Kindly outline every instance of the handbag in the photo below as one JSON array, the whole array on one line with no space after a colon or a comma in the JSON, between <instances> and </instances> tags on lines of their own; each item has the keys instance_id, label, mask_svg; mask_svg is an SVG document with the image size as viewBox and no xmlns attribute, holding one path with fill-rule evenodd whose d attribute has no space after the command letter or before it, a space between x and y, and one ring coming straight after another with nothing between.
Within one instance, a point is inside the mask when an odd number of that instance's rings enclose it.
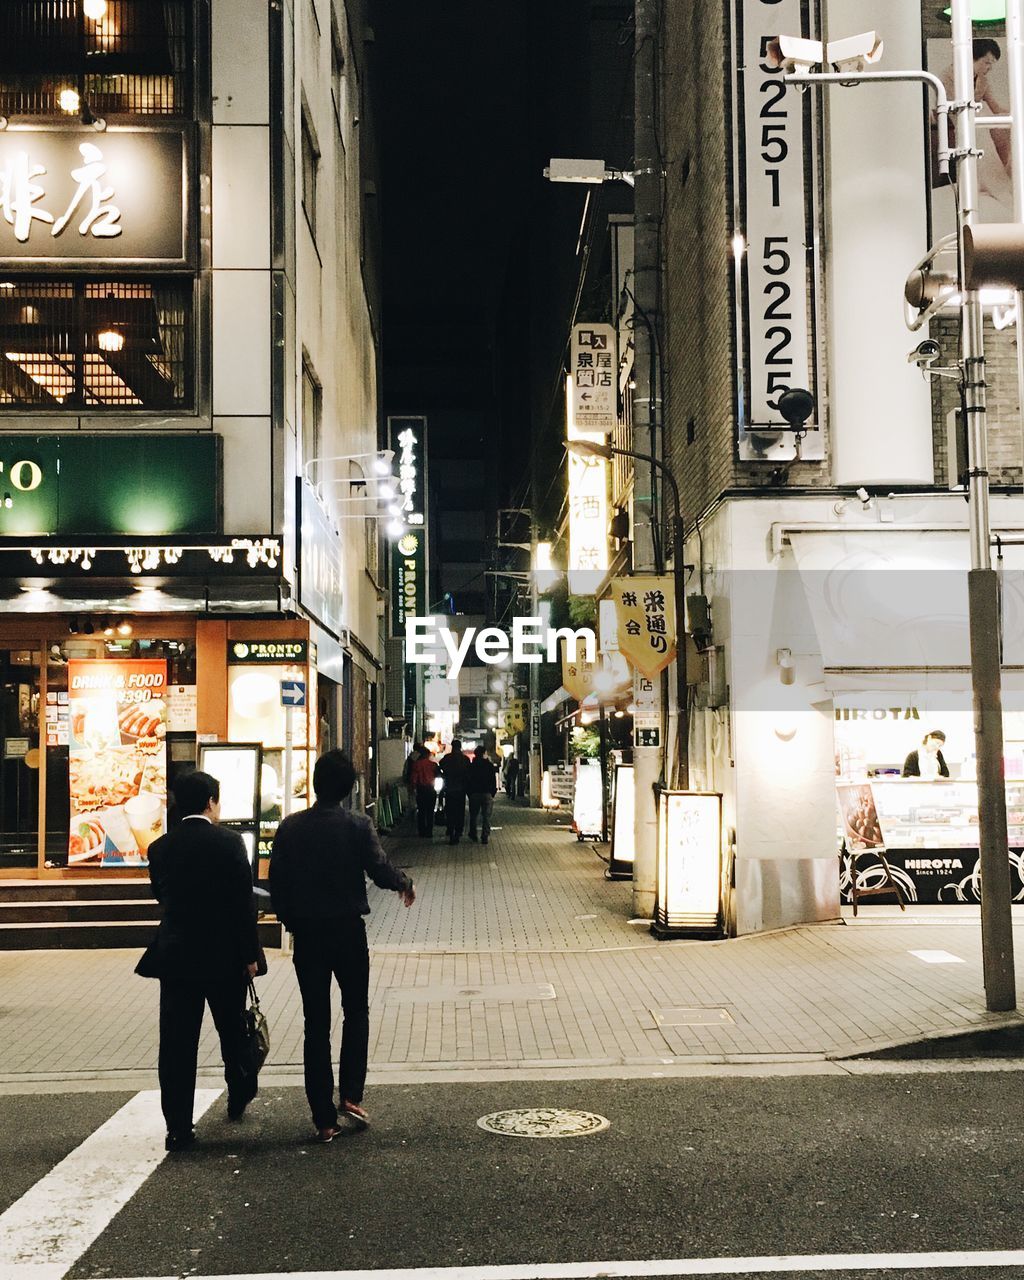
<instances>
[{"instance_id":1,"label":"handbag","mask_svg":"<svg viewBox=\"0 0 1024 1280\"><path fill-rule=\"evenodd\" d=\"M248 1076L256 1077L269 1054L270 1044L269 1025L260 1005L254 983L250 980L248 987L248 1004L242 1013L242 1066Z\"/></svg>"}]
</instances>

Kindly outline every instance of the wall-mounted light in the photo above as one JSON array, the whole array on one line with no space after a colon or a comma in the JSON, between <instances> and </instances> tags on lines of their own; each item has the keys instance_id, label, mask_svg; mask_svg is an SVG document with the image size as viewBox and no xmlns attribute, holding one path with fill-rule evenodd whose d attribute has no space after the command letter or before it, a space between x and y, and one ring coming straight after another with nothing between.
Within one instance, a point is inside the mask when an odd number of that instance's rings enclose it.
<instances>
[{"instance_id":1,"label":"wall-mounted light","mask_svg":"<svg viewBox=\"0 0 1024 1280\"><path fill-rule=\"evenodd\" d=\"M386 530L389 536L395 538L401 537L405 530L405 524L399 519L395 518L390 521Z\"/></svg>"},{"instance_id":2,"label":"wall-mounted light","mask_svg":"<svg viewBox=\"0 0 1024 1280\"><path fill-rule=\"evenodd\" d=\"M124 348L125 340L123 333L115 329L109 329L98 332L97 343L101 351L112 353L120 352Z\"/></svg>"},{"instance_id":3,"label":"wall-mounted light","mask_svg":"<svg viewBox=\"0 0 1024 1280\"><path fill-rule=\"evenodd\" d=\"M58 103L61 110L68 114L73 115L79 114L81 105L81 99L78 91L72 88L65 88L60 91L58 98Z\"/></svg>"},{"instance_id":4,"label":"wall-mounted light","mask_svg":"<svg viewBox=\"0 0 1024 1280\"><path fill-rule=\"evenodd\" d=\"M795 683L796 675L795 662L790 648L780 648L777 652L776 658L779 669L779 680L784 685L791 685Z\"/></svg>"}]
</instances>

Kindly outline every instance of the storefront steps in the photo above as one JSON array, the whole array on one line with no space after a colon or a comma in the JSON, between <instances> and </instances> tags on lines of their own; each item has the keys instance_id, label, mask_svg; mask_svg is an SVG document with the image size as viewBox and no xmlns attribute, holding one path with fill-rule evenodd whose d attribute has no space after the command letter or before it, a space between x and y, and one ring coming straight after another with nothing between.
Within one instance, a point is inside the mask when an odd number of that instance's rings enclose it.
<instances>
[{"instance_id":1,"label":"storefront steps","mask_svg":"<svg viewBox=\"0 0 1024 1280\"><path fill-rule=\"evenodd\" d=\"M143 948L152 940L159 918L159 909L147 881L85 881L41 882L0 880L0 950L30 950L105 948ZM262 946L274 948L281 946L281 926L275 922L261 921L259 928Z\"/></svg>"}]
</instances>

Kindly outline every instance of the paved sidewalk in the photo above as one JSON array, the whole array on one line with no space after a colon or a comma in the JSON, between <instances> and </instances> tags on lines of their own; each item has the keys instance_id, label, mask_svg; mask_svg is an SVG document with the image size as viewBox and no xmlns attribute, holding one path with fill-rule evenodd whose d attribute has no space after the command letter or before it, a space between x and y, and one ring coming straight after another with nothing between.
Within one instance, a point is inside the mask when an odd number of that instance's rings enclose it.
<instances>
[{"instance_id":1,"label":"paved sidewalk","mask_svg":"<svg viewBox=\"0 0 1024 1280\"><path fill-rule=\"evenodd\" d=\"M1007 1023L984 1009L978 916L970 907L908 922L881 909L857 920L721 942L654 942L643 923L630 924L630 884L605 881L601 859L552 817L499 802L490 846L406 838L387 841L393 859L414 874L420 898L410 911L394 895L372 891L371 1067L374 1075L464 1069L509 1071L585 1067L597 1071L668 1064L806 1062L844 1056L918 1038ZM157 986L132 975L136 953L129 951L0 952L0 1081L31 1077L75 1077L111 1072L149 1072L155 1063ZM278 1070L301 1065L301 1009L290 960L275 953L260 992L274 1035L271 1063ZM201 1048L201 1065L213 1068L219 1059L209 1026ZM962 963L926 964L914 951L949 952ZM1024 971L1024 920L1015 930L1019 974Z\"/></svg>"}]
</instances>

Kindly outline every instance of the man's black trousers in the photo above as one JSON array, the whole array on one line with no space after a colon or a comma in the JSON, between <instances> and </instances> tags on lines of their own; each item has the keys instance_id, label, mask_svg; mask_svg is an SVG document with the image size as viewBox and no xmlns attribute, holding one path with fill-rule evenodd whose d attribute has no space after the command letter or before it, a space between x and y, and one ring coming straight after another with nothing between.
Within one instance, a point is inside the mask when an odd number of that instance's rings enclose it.
<instances>
[{"instance_id":1,"label":"man's black trousers","mask_svg":"<svg viewBox=\"0 0 1024 1280\"><path fill-rule=\"evenodd\" d=\"M252 1086L241 1065L244 1044L242 1022L248 980L239 964L237 973L208 975L188 971L160 978L160 995L158 1068L162 1108L168 1132L177 1135L187 1134L192 1130L198 1047L205 1006L209 1005L219 1037L228 1094L251 1092Z\"/></svg>"},{"instance_id":2,"label":"man's black trousers","mask_svg":"<svg viewBox=\"0 0 1024 1280\"><path fill-rule=\"evenodd\" d=\"M360 915L331 921L296 923L294 930L294 966L302 998L304 1017L304 1067L305 1087L314 1125L319 1129L332 1127L339 1117L334 1097L335 1082L331 1049L331 978L337 980L341 993L343 1024L338 1086L341 1099L357 1103L362 1101L367 1069L369 1030L368 996L369 958L364 921Z\"/></svg>"},{"instance_id":3,"label":"man's black trousers","mask_svg":"<svg viewBox=\"0 0 1024 1280\"><path fill-rule=\"evenodd\" d=\"M419 836L432 836L434 815L436 804L436 793L433 786L417 785L416 791L417 827Z\"/></svg>"},{"instance_id":4,"label":"man's black trousers","mask_svg":"<svg viewBox=\"0 0 1024 1280\"><path fill-rule=\"evenodd\" d=\"M458 839L462 834L465 822L467 796L465 790L445 786L445 810L447 834L450 840Z\"/></svg>"}]
</instances>

